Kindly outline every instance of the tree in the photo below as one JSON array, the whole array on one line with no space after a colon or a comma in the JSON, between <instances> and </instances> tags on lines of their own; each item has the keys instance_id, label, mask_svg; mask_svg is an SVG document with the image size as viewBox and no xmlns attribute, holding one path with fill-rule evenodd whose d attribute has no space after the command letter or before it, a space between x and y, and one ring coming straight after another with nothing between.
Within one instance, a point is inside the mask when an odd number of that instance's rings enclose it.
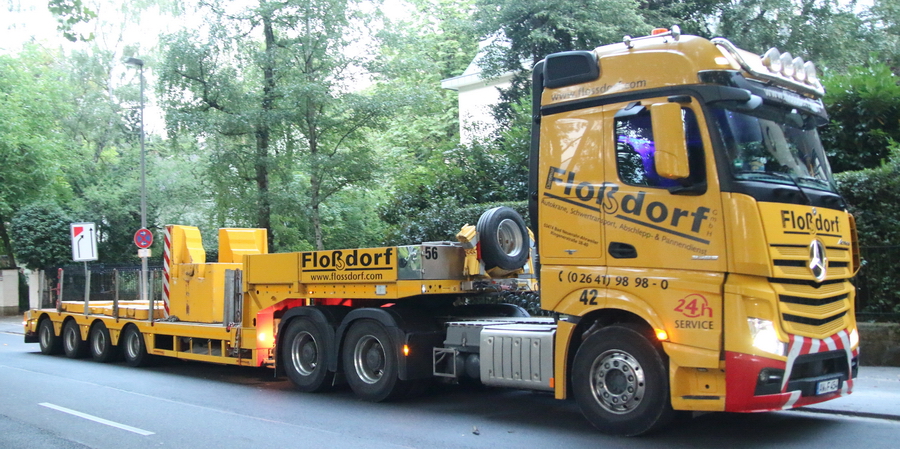
<instances>
[{"instance_id":1,"label":"tree","mask_svg":"<svg viewBox=\"0 0 900 449\"><path fill-rule=\"evenodd\" d=\"M61 128L59 119L68 113L67 94L61 81L65 77L57 69L54 60L56 56L33 48L29 48L18 57L0 56L0 158L3 162L0 166L0 242L12 264L16 264L7 223L23 207L40 198L64 195L67 190L60 168L65 158L66 140Z\"/></svg>"},{"instance_id":2,"label":"tree","mask_svg":"<svg viewBox=\"0 0 900 449\"><path fill-rule=\"evenodd\" d=\"M815 62L821 67L841 68L863 61L874 40L873 35L866 30L862 21L852 10L853 5L833 0L725 0L717 3L716 10L707 20L715 25L710 27L713 33L728 38L740 47L754 52L761 53L772 47Z\"/></svg>"},{"instance_id":3,"label":"tree","mask_svg":"<svg viewBox=\"0 0 900 449\"><path fill-rule=\"evenodd\" d=\"M866 66L850 68L846 74L830 72L822 79L828 93L824 99L831 120L821 133L823 144L828 153L832 169L836 172L879 167L888 155L891 142L900 142L900 86L898 77L892 73L888 66L873 60Z\"/></svg>"},{"instance_id":4,"label":"tree","mask_svg":"<svg viewBox=\"0 0 900 449\"><path fill-rule=\"evenodd\" d=\"M21 264L30 269L42 269L71 262L72 256L72 249L70 236L70 223L76 222L71 213L52 202L41 201L31 204L20 209L12 219L10 232L14 249Z\"/></svg>"},{"instance_id":5,"label":"tree","mask_svg":"<svg viewBox=\"0 0 900 449\"><path fill-rule=\"evenodd\" d=\"M354 0L325 0L272 2L259 0L254 6L235 11L228 2L211 2L208 6L208 34L185 31L169 38L163 78L171 134L193 133L196 138L220 144L215 160L226 164L213 169L240 183L250 178L255 185L255 225L269 230L269 245L274 248L273 215L307 214L311 223L312 239L317 249L325 246L321 220L321 207L329 198L351 185L359 185L373 178L374 154L363 144L365 130L378 124L392 109L391 98L360 93L355 87L361 80L367 61L358 51L359 26L365 21ZM289 204L290 210L272 211L274 198L283 188L304 183L305 201Z\"/></svg>"},{"instance_id":6,"label":"tree","mask_svg":"<svg viewBox=\"0 0 900 449\"><path fill-rule=\"evenodd\" d=\"M96 13L85 6L81 0L48 0L48 10L56 17L59 24L58 29L63 35L67 39L72 42L83 41L88 41L93 39L93 35L91 32L86 36L74 30L78 25L89 23L92 19L96 18Z\"/></svg>"},{"instance_id":7,"label":"tree","mask_svg":"<svg viewBox=\"0 0 900 449\"><path fill-rule=\"evenodd\" d=\"M549 54L562 51L592 49L600 45L620 41L624 35L645 35L651 30L638 12L638 4L633 0L571 0L563 2L552 0L540 0L529 2L514 0L478 0L476 4L475 25L480 35L491 39L480 64L485 77L494 77L507 72L516 72L510 88L502 92L501 102L495 114L501 124L507 126L513 119L512 104L521 102L530 95L530 68Z\"/></svg>"}]
</instances>

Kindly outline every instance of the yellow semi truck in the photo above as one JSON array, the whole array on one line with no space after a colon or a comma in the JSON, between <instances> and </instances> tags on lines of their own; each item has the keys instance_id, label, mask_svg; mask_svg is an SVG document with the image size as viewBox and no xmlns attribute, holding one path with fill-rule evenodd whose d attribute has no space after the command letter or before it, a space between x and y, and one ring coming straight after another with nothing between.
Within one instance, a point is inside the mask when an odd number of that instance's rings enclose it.
<instances>
[{"instance_id":1,"label":"yellow semi truck","mask_svg":"<svg viewBox=\"0 0 900 449\"><path fill-rule=\"evenodd\" d=\"M787 409L849 395L857 372L858 343L851 278L859 268L855 224L836 188L815 128L827 121L814 65L773 49L761 56L738 49L727 40L682 35L676 28L594 49L553 54L535 66L530 170L529 227L512 208L487 210L476 226L465 226L454 242L430 242L405 246L268 254L264 230L220 229L218 263L207 263L199 232L193 227L168 226L165 235L166 300L161 304L141 302L61 302L54 308L26 312L26 342L39 342L42 352L110 361L120 352L129 365L139 366L161 356L228 364L275 367L303 391L316 392L345 381L363 400L380 401L414 393L430 381L474 378L487 385L549 391L559 399L574 398L589 422L607 433L635 435L661 428L680 411L754 412ZM541 308L553 316L532 318L520 307L507 304L477 304L467 299L488 294L534 294L539 290Z\"/></svg>"}]
</instances>

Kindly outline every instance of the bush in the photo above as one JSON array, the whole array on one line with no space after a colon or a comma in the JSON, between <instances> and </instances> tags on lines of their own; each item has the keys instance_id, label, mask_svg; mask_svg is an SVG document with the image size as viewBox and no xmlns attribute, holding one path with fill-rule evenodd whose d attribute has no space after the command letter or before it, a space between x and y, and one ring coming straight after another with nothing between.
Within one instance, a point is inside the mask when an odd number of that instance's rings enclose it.
<instances>
[{"instance_id":1,"label":"bush","mask_svg":"<svg viewBox=\"0 0 900 449\"><path fill-rule=\"evenodd\" d=\"M839 190L849 204L849 208L856 218L862 255L864 263L857 280L858 294L857 312L863 317L887 318L900 316L900 272L897 268L896 261L900 256L900 146L895 144L888 160L878 168L836 174Z\"/></svg>"},{"instance_id":2,"label":"bush","mask_svg":"<svg viewBox=\"0 0 900 449\"><path fill-rule=\"evenodd\" d=\"M14 215L10 223L10 233L12 244L18 263L30 269L36 269L68 263L72 261L72 251L71 240L69 236L71 223L75 221L70 214L54 203L44 202L38 202L22 208Z\"/></svg>"}]
</instances>

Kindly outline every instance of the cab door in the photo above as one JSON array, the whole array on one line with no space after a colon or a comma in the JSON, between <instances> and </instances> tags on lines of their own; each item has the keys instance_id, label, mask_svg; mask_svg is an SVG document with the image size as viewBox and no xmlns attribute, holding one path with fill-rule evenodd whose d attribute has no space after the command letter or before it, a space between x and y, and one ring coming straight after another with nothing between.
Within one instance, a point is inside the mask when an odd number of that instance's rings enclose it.
<instances>
[{"instance_id":1,"label":"cab door","mask_svg":"<svg viewBox=\"0 0 900 449\"><path fill-rule=\"evenodd\" d=\"M722 324L722 287L726 268L725 237L720 194L713 155L701 108L680 96L680 119L677 108L673 108L674 120L662 121L661 109L653 105L671 103L667 97L661 97L604 106L605 125L610 131L606 141L605 164L610 206L604 210L603 230L608 269L608 301L611 306L638 311L651 309L665 327L671 342L715 350L719 348ZM689 175L680 179L667 179L656 172L657 143L653 135L667 135L667 126L683 127ZM653 113L660 115L654 120Z\"/></svg>"},{"instance_id":2,"label":"cab door","mask_svg":"<svg viewBox=\"0 0 900 449\"><path fill-rule=\"evenodd\" d=\"M538 214L540 226L537 230L541 269L542 308L554 311L561 307L563 313L582 314L586 308L596 308L604 287L601 282L606 273L606 253L602 230L603 209L606 188L603 152L604 137L609 132L605 129L602 107L593 107L543 116L541 123L541 149L538 167Z\"/></svg>"}]
</instances>

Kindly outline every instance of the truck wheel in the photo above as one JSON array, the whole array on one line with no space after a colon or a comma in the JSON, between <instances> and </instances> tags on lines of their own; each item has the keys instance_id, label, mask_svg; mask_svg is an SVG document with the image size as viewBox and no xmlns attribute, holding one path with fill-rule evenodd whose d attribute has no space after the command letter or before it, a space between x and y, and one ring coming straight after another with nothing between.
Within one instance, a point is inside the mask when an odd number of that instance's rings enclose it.
<instances>
[{"instance_id":1,"label":"truck wheel","mask_svg":"<svg viewBox=\"0 0 900 449\"><path fill-rule=\"evenodd\" d=\"M58 354L62 352L62 338L55 335L53 323L48 317L40 322L38 332L40 349L43 354L50 355Z\"/></svg>"},{"instance_id":2,"label":"truck wheel","mask_svg":"<svg viewBox=\"0 0 900 449\"><path fill-rule=\"evenodd\" d=\"M398 378L398 356L396 347L385 328L380 323L370 320L362 320L353 325L347 334L343 348L343 366L346 378L351 388L357 396L364 400L378 402L390 399L405 393L407 385Z\"/></svg>"},{"instance_id":3,"label":"truck wheel","mask_svg":"<svg viewBox=\"0 0 900 449\"><path fill-rule=\"evenodd\" d=\"M125 328L121 336L120 345L122 349L125 361L127 365L134 367L148 366L152 360L152 356L148 354L146 344L143 335L135 326L131 325Z\"/></svg>"},{"instance_id":4,"label":"truck wheel","mask_svg":"<svg viewBox=\"0 0 900 449\"><path fill-rule=\"evenodd\" d=\"M92 328L89 334L89 344L91 355L94 361L105 363L112 361L116 358L118 348L112 344L109 331L103 322L98 321Z\"/></svg>"},{"instance_id":5,"label":"truck wheel","mask_svg":"<svg viewBox=\"0 0 900 449\"><path fill-rule=\"evenodd\" d=\"M74 320L70 320L64 325L62 334L63 344L63 349L66 356L73 359L86 357L88 350L88 346L86 341L82 340L78 323Z\"/></svg>"},{"instance_id":6,"label":"truck wheel","mask_svg":"<svg viewBox=\"0 0 900 449\"><path fill-rule=\"evenodd\" d=\"M621 323L601 329L586 339L576 353L572 373L572 385L575 398L584 416L596 427L605 433L632 436L657 430L670 422L674 415L669 398L669 388L667 372L661 350L636 327Z\"/></svg>"},{"instance_id":7,"label":"truck wheel","mask_svg":"<svg viewBox=\"0 0 900 449\"><path fill-rule=\"evenodd\" d=\"M282 360L286 374L299 390L306 392L318 392L323 391L331 387L334 374L327 369L325 361L327 357L325 342L325 335L313 321L305 317L299 317L289 323L284 337L281 343L282 347Z\"/></svg>"},{"instance_id":8,"label":"truck wheel","mask_svg":"<svg viewBox=\"0 0 900 449\"><path fill-rule=\"evenodd\" d=\"M482 259L488 270L497 267L506 270L516 270L524 266L529 256L529 236L523 219L517 212L508 207L498 207L486 211L479 219L476 228L481 246Z\"/></svg>"}]
</instances>

